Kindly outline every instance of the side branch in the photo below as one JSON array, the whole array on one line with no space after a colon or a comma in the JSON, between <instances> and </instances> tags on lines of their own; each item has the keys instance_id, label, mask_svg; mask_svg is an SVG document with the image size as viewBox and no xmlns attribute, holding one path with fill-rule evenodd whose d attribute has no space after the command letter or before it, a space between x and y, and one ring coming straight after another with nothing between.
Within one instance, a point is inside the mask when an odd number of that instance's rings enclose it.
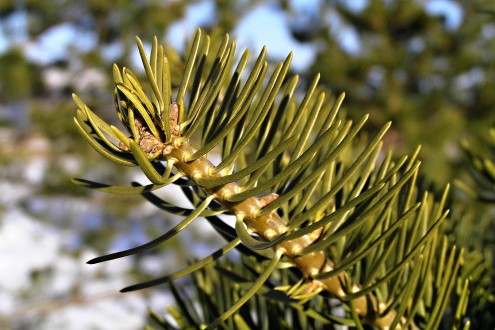
<instances>
[{"instance_id":1,"label":"side branch","mask_svg":"<svg viewBox=\"0 0 495 330\"><path fill-rule=\"evenodd\" d=\"M318 291L325 291L338 298L344 299L346 295L344 284L345 280L345 274L341 273L335 276L323 279L313 279L316 275L334 270L334 263L327 257L323 251L318 251L303 255L299 255L304 249L314 243L319 237L321 233L321 229L292 240L280 242L274 249L280 251L296 266L301 270L306 278L312 282L311 289ZM214 195L216 200L232 213L237 216L241 215L247 228L267 241L288 232L287 222L274 211L257 218L258 211L268 204L266 198L252 197L242 201L234 203L227 201L226 197L239 193L240 187L235 183L228 184L212 188L203 187L208 193ZM225 176L221 171L211 175L211 169L215 167L205 155L193 161L187 162L187 158L196 151L187 140L176 147L166 156L167 160L173 159L178 170L188 177L196 182L201 178L218 177ZM382 312L385 307L380 305L376 297L372 293L351 301L358 315L366 319L376 327L382 329L387 329L395 318L396 312L392 311L380 318L373 317ZM356 284L352 284L353 291L357 291L361 288Z\"/></svg>"}]
</instances>

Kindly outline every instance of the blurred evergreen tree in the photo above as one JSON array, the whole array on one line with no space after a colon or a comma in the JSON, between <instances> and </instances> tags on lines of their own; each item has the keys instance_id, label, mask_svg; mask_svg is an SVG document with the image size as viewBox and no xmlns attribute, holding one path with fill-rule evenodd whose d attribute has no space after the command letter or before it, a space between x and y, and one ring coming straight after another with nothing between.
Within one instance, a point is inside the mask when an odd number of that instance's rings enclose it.
<instances>
[{"instance_id":1,"label":"blurred evergreen tree","mask_svg":"<svg viewBox=\"0 0 495 330\"><path fill-rule=\"evenodd\" d=\"M40 70L34 65L26 61L20 48L14 48L9 50L0 56L0 67L2 68L0 71L0 98L5 102L10 102L22 100L27 98L34 94L41 87Z\"/></svg>"},{"instance_id":2,"label":"blurred evergreen tree","mask_svg":"<svg viewBox=\"0 0 495 330\"><path fill-rule=\"evenodd\" d=\"M482 9L490 5L490 1L452 1L443 5L458 11L462 20L455 25L447 14L434 14L426 8L434 2L373 0L365 2L364 9L355 9L350 2L334 0L320 1L317 11L305 13L306 19L295 12L291 27L293 35L301 42L311 42L317 45L318 54L309 74L321 73L323 82L334 92L347 91L351 100L346 107L350 116L356 118L365 113L370 113L376 127L392 119L396 129L389 134L388 141L401 153L411 152L418 144L423 145L422 154L426 160L424 164L428 180L443 184L452 177L455 166L461 159L455 141L467 130L476 131L494 119L495 95L491 92L495 86L495 73L493 69L495 45L495 25ZM351 31L353 40L358 46L358 50L350 50L343 45L343 29ZM313 22L306 25L300 22Z\"/></svg>"},{"instance_id":3,"label":"blurred evergreen tree","mask_svg":"<svg viewBox=\"0 0 495 330\"><path fill-rule=\"evenodd\" d=\"M459 173L454 181L455 185L459 188L452 198L451 205L456 220L451 224L452 239L473 251L469 257L471 265L480 275L479 285L472 288L477 296L471 307L472 313L473 327L477 329L491 329L495 327L495 316L489 311L495 309L495 237L493 228L495 228L495 203L495 129L491 128L483 135L475 139L463 139L460 144L464 153L463 171ZM486 267L479 264L485 263Z\"/></svg>"}]
</instances>

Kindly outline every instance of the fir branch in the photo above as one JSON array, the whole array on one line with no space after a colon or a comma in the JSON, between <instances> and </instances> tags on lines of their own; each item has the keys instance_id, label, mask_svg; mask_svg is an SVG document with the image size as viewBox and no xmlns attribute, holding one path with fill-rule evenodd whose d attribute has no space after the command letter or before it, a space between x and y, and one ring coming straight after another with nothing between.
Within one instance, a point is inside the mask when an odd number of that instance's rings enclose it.
<instances>
[{"instance_id":1,"label":"fir branch","mask_svg":"<svg viewBox=\"0 0 495 330\"><path fill-rule=\"evenodd\" d=\"M140 193L151 198L151 191L187 179L188 197L197 209L187 210L163 202L163 209L188 216L172 230L143 246L90 260L95 263L133 254L165 242L200 216L214 217L217 211L237 216L235 233L224 230L218 224L213 226L224 232L230 243L219 251L192 266L163 278L129 287L123 290L129 291L163 283L197 270L216 260L241 242L248 248L261 252L272 248L274 256L246 297L250 297L259 291L281 260L301 271L303 285L292 286L287 293L303 302L325 292L347 304L357 327L362 322L384 330L391 326L417 328L412 317L421 311L411 307L411 299L421 300L425 294L433 295L433 285L438 289L440 302L434 303L424 298L422 307L429 313L429 326L438 325L459 273L461 254L451 250L446 268L438 268L437 276L432 280L433 258L440 248L441 225L446 217L444 210L445 196L438 204L426 197L417 203L416 181L419 165L415 152L410 158L392 162L390 153L378 167L382 139L390 124L386 125L364 148L358 141L367 116L356 124L337 115L343 96L329 104L324 93L316 91L318 78L314 80L299 106L294 91L299 78L287 78L291 56L272 70L267 82L268 67L264 48L242 86L242 78L248 55L247 51L233 71L235 44L226 37L222 40L216 53L210 53L210 38L203 39L199 30L191 46L184 74L174 103L171 99L169 64L155 38L149 60L138 38L138 46L150 87L150 98L130 70L114 68L116 111L130 137L99 118L79 98L74 97L78 108L75 121L82 134L99 153L121 165L140 167L152 183L141 187L113 187L79 179L75 183L105 191L123 194ZM213 324L221 323L238 310L246 298L232 304ZM222 160L216 167L207 156L215 148L221 148ZM197 134L202 138L197 148L195 138ZM466 305L466 289L462 301ZM374 255L366 251L373 248Z\"/></svg>"}]
</instances>

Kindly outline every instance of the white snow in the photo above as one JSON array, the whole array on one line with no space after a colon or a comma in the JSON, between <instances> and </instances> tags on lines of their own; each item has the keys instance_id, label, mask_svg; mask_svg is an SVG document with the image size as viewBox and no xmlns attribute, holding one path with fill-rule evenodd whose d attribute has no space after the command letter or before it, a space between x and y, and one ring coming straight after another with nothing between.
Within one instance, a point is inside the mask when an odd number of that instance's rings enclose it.
<instances>
[{"instance_id":1,"label":"white snow","mask_svg":"<svg viewBox=\"0 0 495 330\"><path fill-rule=\"evenodd\" d=\"M86 261L95 256L95 252L84 250L77 259L64 252L64 247L69 236L63 232L39 221L16 208L7 208L3 214L0 223L0 324L8 323L13 328L20 322L36 322L36 329L67 329L71 330L86 329L138 329L144 327L147 301L140 293L120 294L118 290L133 282L127 275L132 265L126 258L99 265L87 265ZM49 275L38 281L33 279L32 272L49 270Z\"/></svg>"}]
</instances>

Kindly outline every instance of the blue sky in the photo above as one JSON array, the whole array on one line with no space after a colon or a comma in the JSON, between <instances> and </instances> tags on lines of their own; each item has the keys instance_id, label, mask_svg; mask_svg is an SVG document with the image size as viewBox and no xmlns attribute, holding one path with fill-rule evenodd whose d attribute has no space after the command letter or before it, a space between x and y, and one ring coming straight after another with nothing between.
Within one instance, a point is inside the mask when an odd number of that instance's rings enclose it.
<instances>
[{"instance_id":1,"label":"blue sky","mask_svg":"<svg viewBox=\"0 0 495 330\"><path fill-rule=\"evenodd\" d=\"M236 40L239 49L250 48L254 52L259 51L263 45L268 45L268 52L272 58L281 59L285 58L289 52L293 51L294 56L292 66L296 71L304 70L313 59L315 52L314 45L297 43L291 36L286 23L287 17L283 16L270 1L261 3L245 14L231 34ZM89 33L82 33L70 24L60 24L49 29L35 41L29 39L26 31L27 21L26 12L21 11L0 22L0 52L4 52L12 44L22 45L28 58L33 61L43 64L47 64L59 58L66 56L69 48L79 46L88 49L96 46L96 39ZM186 11L185 17L171 26L166 37L176 48L181 48L186 37L191 36L196 27L208 22L214 15L214 3L206 0L190 6ZM424 2L428 11L433 14L446 14L446 24L449 29L456 29L462 22L462 9L456 2L448 0L433 0ZM351 53L359 52L359 42L356 34L352 27L344 25L336 16L331 19L335 31L339 31L340 41L343 47ZM299 10L315 10L321 0L291 0L292 5ZM351 0L346 3L354 10L361 10L366 4L368 0ZM104 50L105 54L110 57L121 49L116 44Z\"/></svg>"},{"instance_id":2,"label":"blue sky","mask_svg":"<svg viewBox=\"0 0 495 330\"><path fill-rule=\"evenodd\" d=\"M241 19L232 34L241 49L248 48L255 52L260 51L263 46L267 45L268 54L273 58L283 60L292 50L293 54L292 68L299 72L305 70L312 61L315 55L315 45L297 43L292 37L287 27L286 19L274 5L267 1L256 6ZM184 18L171 26L167 37L176 48L182 48L182 40L194 32L195 27L208 22L209 18L214 17L214 4L209 1L204 1L189 7ZM449 0L431 0L425 2L426 9L432 14L445 14L447 18L446 24L448 29L456 29L462 22L462 8L456 3ZM359 44L357 34L351 27L342 23L336 15L332 19L333 29L339 31L341 45L350 53L355 53L359 51ZM298 11L306 11L317 10L321 0L292 0L291 5ZM364 9L368 0L351 0L346 3L353 10L358 11Z\"/></svg>"}]
</instances>

